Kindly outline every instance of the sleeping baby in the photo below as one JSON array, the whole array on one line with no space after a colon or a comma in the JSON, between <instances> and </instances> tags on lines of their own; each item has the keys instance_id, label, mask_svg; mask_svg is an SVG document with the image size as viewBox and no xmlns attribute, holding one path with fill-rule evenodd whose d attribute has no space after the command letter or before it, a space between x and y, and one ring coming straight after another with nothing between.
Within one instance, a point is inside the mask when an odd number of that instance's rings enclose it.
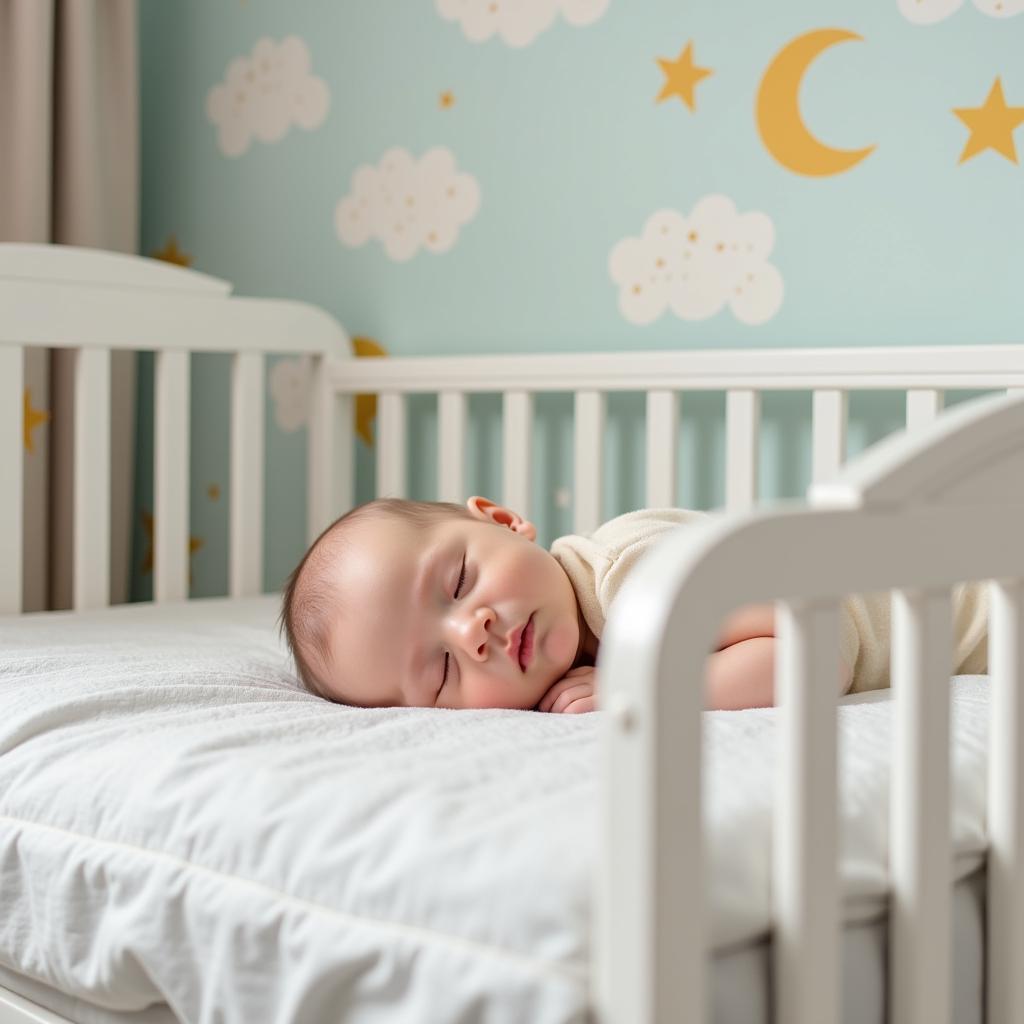
<instances>
[{"instance_id":1,"label":"sleeping baby","mask_svg":"<svg viewBox=\"0 0 1024 1024\"><path fill-rule=\"evenodd\" d=\"M708 513L676 509L639 510L614 518L590 535L559 537L547 551L536 543L536 527L511 510L477 495L465 504L378 499L356 507L329 526L311 546L285 585L281 622L301 680L310 691L333 702L364 707L516 708L571 714L598 708L595 660L608 609L632 567L665 533L707 517ZM724 621L706 663L705 698L708 708L733 709L772 705L775 654L773 604L741 607ZM840 607L840 646L836 683L839 693L889 686L889 594L885 593L845 598ZM954 587L954 672L987 672L987 591L980 583Z\"/></svg>"}]
</instances>

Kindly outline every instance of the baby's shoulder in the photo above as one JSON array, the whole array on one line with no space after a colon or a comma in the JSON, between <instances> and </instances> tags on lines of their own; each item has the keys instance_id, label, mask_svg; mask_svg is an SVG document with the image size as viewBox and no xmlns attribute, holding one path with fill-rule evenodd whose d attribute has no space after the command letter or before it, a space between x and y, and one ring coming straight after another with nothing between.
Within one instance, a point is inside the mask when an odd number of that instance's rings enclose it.
<instances>
[{"instance_id":1,"label":"baby's shoulder","mask_svg":"<svg viewBox=\"0 0 1024 1024\"><path fill-rule=\"evenodd\" d=\"M711 514L706 512L679 508L653 508L635 510L616 517L603 524L594 534L594 539L621 545L626 545L680 526L690 525L710 518Z\"/></svg>"}]
</instances>

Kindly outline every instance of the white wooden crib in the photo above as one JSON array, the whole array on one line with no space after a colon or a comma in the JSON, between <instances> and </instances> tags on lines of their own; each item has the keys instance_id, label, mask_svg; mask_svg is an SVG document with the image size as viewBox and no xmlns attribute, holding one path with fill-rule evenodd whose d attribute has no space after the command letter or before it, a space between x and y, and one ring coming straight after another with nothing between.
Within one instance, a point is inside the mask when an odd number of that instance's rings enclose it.
<instances>
[{"instance_id":1,"label":"white wooden crib","mask_svg":"<svg viewBox=\"0 0 1024 1024\"><path fill-rule=\"evenodd\" d=\"M324 311L299 303L232 297L227 283L146 260L72 248L0 245L0 613L22 610L22 350L27 346L76 348L73 595L75 609L101 608L109 601L109 350L125 348L156 351L154 598L157 603L187 598L189 353L233 352L229 592L238 598L260 593L262 579L263 393L266 354L301 353L313 356L307 531L310 538L354 502L353 401L358 393L378 393L377 492L401 496L406 491L406 398L415 392L438 395L438 498L463 499L468 395L496 391L503 395L503 501L528 510L533 395L548 391L575 393L573 528L587 532L599 523L605 400L612 390L646 393L646 505L672 505L676 491L678 391L710 390L726 393L728 515L671 539L631 579L610 620L600 659L603 710L603 859L595 884L591 1011L607 1024L694 1024L707 1019L705 873L701 818L701 706L704 659L723 616L744 603L776 600L779 614L778 709L782 738L774 855L775 1020L798 1024L839 1020L835 692L810 682L831 672L838 644L837 601L847 593L894 590L893 676L898 728L893 774L890 1018L903 1024L950 1021L949 987L935 982L950 959L949 708L927 695L948 679L949 588L961 579L993 580L990 654L992 721L989 801L987 1019L995 1024L1024 1021L1024 703L1018 696L1024 671L1024 346L698 351L351 360L345 331ZM761 394L775 388L813 393L813 480L807 500L756 510ZM848 395L858 389L905 391L907 428L844 467ZM0 988L0 1023L63 1020ZM942 412L944 392L955 387L1007 392Z\"/></svg>"}]
</instances>

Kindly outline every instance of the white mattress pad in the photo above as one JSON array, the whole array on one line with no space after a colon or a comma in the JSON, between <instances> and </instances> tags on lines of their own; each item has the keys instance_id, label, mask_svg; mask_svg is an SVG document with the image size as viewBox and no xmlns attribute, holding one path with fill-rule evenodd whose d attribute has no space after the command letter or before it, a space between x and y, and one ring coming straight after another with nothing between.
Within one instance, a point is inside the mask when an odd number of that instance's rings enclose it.
<instances>
[{"instance_id":1,"label":"white mattress pad","mask_svg":"<svg viewBox=\"0 0 1024 1024\"><path fill-rule=\"evenodd\" d=\"M555 715L506 710L356 709L329 704L299 689L276 631L276 596L0 618L0 965L98 1006L126 1012L165 1002L183 1022L344 1021L397 1024L450 1020L558 1022L582 1020L587 1004L590 889L596 851L598 714ZM719 951L763 936L768 930L774 710L706 713L707 793L713 941ZM846 698L839 706L843 917L860 920L884 910L888 839L889 691ZM954 835L958 877L972 869L983 855L988 678L960 676L953 681Z\"/></svg>"}]
</instances>

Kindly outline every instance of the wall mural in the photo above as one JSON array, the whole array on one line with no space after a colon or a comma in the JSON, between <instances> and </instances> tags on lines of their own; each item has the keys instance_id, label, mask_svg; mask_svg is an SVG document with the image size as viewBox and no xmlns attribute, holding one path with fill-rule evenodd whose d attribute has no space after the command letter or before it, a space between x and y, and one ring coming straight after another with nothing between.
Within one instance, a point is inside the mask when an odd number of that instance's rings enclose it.
<instances>
[{"instance_id":1,"label":"wall mural","mask_svg":"<svg viewBox=\"0 0 1024 1024\"><path fill-rule=\"evenodd\" d=\"M338 237L346 246L359 247L372 238L381 241L390 259L401 262L411 259L421 246L434 253L448 252L456 242L461 227L476 216L480 206L480 186L472 175L457 170L455 158L448 148L434 147L417 160L405 148L397 147L384 153L377 167L362 164L352 175L350 192L339 201L335 210L335 226Z\"/></svg>"},{"instance_id":2,"label":"wall mural","mask_svg":"<svg viewBox=\"0 0 1024 1024\"><path fill-rule=\"evenodd\" d=\"M443 18L459 23L466 38L475 43L485 42L496 34L510 47L523 47L529 45L542 33L551 27L560 13L570 25L583 26L596 21L605 13L610 0L510 0L436 0L437 10Z\"/></svg>"},{"instance_id":3,"label":"wall mural","mask_svg":"<svg viewBox=\"0 0 1024 1024\"><path fill-rule=\"evenodd\" d=\"M1001 79L997 76L982 106L977 108L955 108L953 112L969 130L970 134L958 162L963 163L990 148L1015 164L1018 163L1013 135L1014 130L1024 122L1024 106L1007 106L1004 98Z\"/></svg>"},{"instance_id":4,"label":"wall mural","mask_svg":"<svg viewBox=\"0 0 1024 1024\"><path fill-rule=\"evenodd\" d=\"M618 307L625 319L638 324L648 324L660 317L667 308L684 320L706 319L720 311L727 302L739 322L752 325L762 323L774 316L782 303L783 279L777 268L766 260L774 246L775 232L771 218L757 210L739 214L733 201L725 195L710 195L699 200L688 216L671 209L658 210L647 219L640 237L628 237L618 242L610 253L609 268L613 281L620 286Z\"/></svg>"},{"instance_id":5,"label":"wall mural","mask_svg":"<svg viewBox=\"0 0 1024 1024\"><path fill-rule=\"evenodd\" d=\"M295 36L288 36L278 45L269 38L261 38L255 45L249 57L238 57L228 66L223 82L213 87L207 96L206 109L207 117L218 129L218 145L225 156L238 157L247 151L253 138L266 144L281 141L294 123L309 131L323 124L329 105L329 92L325 81L310 72L311 61L306 42Z\"/></svg>"},{"instance_id":6,"label":"wall mural","mask_svg":"<svg viewBox=\"0 0 1024 1024\"><path fill-rule=\"evenodd\" d=\"M811 62L824 50L840 42L862 38L855 33L841 29L819 29L802 35L786 44L772 60L762 78L756 101L756 117L758 129L765 147L778 162L793 172L810 176L821 176L838 174L852 169L874 150L874 146L852 150L843 150L827 146L809 131L802 118L799 106L799 91L804 76Z\"/></svg>"},{"instance_id":7,"label":"wall mural","mask_svg":"<svg viewBox=\"0 0 1024 1024\"><path fill-rule=\"evenodd\" d=\"M919 24L930 24L944 20L953 14L963 6L965 0L899 0L898 6L900 12L907 20ZM1024 0L974 0L974 5L980 12L995 18L1005 18L1024 12Z\"/></svg>"},{"instance_id":8,"label":"wall mural","mask_svg":"<svg viewBox=\"0 0 1024 1024\"><path fill-rule=\"evenodd\" d=\"M675 61L657 57L657 62L665 77L663 86L656 98L656 102L662 102L673 97L678 97L692 112L696 109L694 91L695 86L705 78L714 74L711 68L697 66L694 62L692 41L689 41Z\"/></svg>"}]
</instances>

